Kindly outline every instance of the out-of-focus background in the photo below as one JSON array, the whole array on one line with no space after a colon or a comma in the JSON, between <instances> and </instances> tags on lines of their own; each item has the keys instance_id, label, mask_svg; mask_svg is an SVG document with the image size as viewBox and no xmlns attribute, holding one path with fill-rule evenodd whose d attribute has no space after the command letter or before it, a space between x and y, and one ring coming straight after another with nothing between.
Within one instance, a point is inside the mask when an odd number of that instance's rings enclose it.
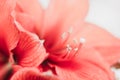
<instances>
[{"instance_id":1,"label":"out-of-focus background","mask_svg":"<svg viewBox=\"0 0 120 80\"><path fill-rule=\"evenodd\" d=\"M89 12L87 18L88 21L95 23L98 25L99 25L104 28L108 30L114 34L116 36L120 37L120 0L89 0L90 2Z\"/></svg>"},{"instance_id":2,"label":"out-of-focus background","mask_svg":"<svg viewBox=\"0 0 120 80\"><path fill-rule=\"evenodd\" d=\"M89 0L89 10L88 14L86 18L86 21L88 21L96 24L104 28L110 32L117 37L119 37L120 39L120 0ZM112 69L115 73L116 76L116 80L120 80L120 69L118 69L112 68ZM42 4L45 9L49 3L49 0L39 0L41 4Z\"/></svg>"}]
</instances>

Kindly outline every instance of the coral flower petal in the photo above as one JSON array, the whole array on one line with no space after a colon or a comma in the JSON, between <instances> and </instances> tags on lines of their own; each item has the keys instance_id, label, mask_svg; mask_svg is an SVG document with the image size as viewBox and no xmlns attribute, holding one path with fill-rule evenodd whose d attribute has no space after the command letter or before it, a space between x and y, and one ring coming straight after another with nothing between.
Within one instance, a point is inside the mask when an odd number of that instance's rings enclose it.
<instances>
[{"instance_id":1,"label":"coral flower petal","mask_svg":"<svg viewBox=\"0 0 120 80\"><path fill-rule=\"evenodd\" d=\"M59 80L57 77L53 76L51 76L40 73L38 69L34 68L24 68L20 70L14 74L10 80L29 80L27 79L32 80Z\"/></svg>"},{"instance_id":2,"label":"coral flower petal","mask_svg":"<svg viewBox=\"0 0 120 80\"><path fill-rule=\"evenodd\" d=\"M40 27L42 23L42 20L43 18L42 17L43 17L43 10L42 7L40 5L38 0L17 0L17 5L16 5L16 12L24 13L27 14L28 16L31 16L31 17L35 23L36 26L38 26L35 28ZM29 26L25 26L25 27L29 27ZM19 15L16 16L20 17ZM22 16L22 17L25 17L25 16ZM22 22L21 25L22 25ZM23 24L24 25L24 24ZM23 26L24 27L24 26ZM28 29L28 28L27 28Z\"/></svg>"},{"instance_id":3,"label":"coral flower petal","mask_svg":"<svg viewBox=\"0 0 120 80\"><path fill-rule=\"evenodd\" d=\"M41 64L41 63L45 58L46 60L47 54L43 45L43 42L39 40L39 38L34 34L27 32L29 33L25 32L21 32L20 37L20 39L17 46L13 51L14 53L14 57L17 64L19 64L24 67L36 67Z\"/></svg>"},{"instance_id":4,"label":"coral flower petal","mask_svg":"<svg viewBox=\"0 0 120 80\"><path fill-rule=\"evenodd\" d=\"M84 28L82 29L84 30L80 30L79 34L81 34L78 36L84 37L82 38L86 39L86 41L85 45L89 46L93 46L99 53L100 51L100 53L110 64L111 65L113 64L120 59L120 39L116 37L115 37L111 34L105 30L93 24L87 23L86 23Z\"/></svg>"},{"instance_id":5,"label":"coral flower petal","mask_svg":"<svg viewBox=\"0 0 120 80\"><path fill-rule=\"evenodd\" d=\"M48 2L50 2L47 9L45 11L44 18L44 22L42 28L42 30L40 26L38 29L39 36L42 38L47 38L49 34L51 35L56 35L55 34L58 35L58 32L59 34L61 30L62 32L64 27L68 27L75 23L79 21L80 23L82 20L82 23L87 13L88 9L88 0L51 0ZM54 32L54 34L53 34L53 30ZM55 31L56 30L57 28L57 31Z\"/></svg>"},{"instance_id":6,"label":"coral flower petal","mask_svg":"<svg viewBox=\"0 0 120 80\"><path fill-rule=\"evenodd\" d=\"M57 66L55 66L55 69L57 74L61 79L62 80L94 80L92 79L97 80L114 80L113 77L113 75L111 71L110 72L110 68L109 66L99 54L98 52L93 49L89 48L81 48L72 59L71 61L63 61L55 64L57 64Z\"/></svg>"},{"instance_id":7,"label":"coral flower petal","mask_svg":"<svg viewBox=\"0 0 120 80\"><path fill-rule=\"evenodd\" d=\"M16 47L16 45L18 41L19 37L18 33L19 33L17 29L14 25L13 19L14 20L11 15L11 13L13 10L15 6L16 2L16 0L0 0L0 51L4 52L5 53L9 53L7 51L11 50Z\"/></svg>"},{"instance_id":8,"label":"coral flower petal","mask_svg":"<svg viewBox=\"0 0 120 80\"><path fill-rule=\"evenodd\" d=\"M15 15L16 21L18 21L22 26L22 27L26 28L24 29L31 31L29 32L34 32L35 31L35 27L34 29L35 25L36 27L34 19L29 15L25 13L16 12L16 17Z\"/></svg>"}]
</instances>

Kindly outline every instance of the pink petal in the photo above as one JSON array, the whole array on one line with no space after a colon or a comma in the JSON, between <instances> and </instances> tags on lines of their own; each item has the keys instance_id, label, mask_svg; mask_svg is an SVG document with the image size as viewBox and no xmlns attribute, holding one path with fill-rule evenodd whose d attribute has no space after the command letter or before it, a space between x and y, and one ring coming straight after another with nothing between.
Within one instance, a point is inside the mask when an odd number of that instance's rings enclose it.
<instances>
[{"instance_id":1,"label":"pink petal","mask_svg":"<svg viewBox=\"0 0 120 80\"><path fill-rule=\"evenodd\" d=\"M38 32L40 37L43 38L47 38L47 37L52 35L56 36L54 35L60 35L58 34L62 32L60 31L64 31L63 29L70 27L71 25L77 22L83 22L84 19L87 13L88 9L88 0L50 0L50 3L48 7L45 11L44 22L41 30L41 27L38 27ZM56 30L57 28L57 32ZM53 32L54 30L54 34Z\"/></svg>"},{"instance_id":2,"label":"pink petal","mask_svg":"<svg viewBox=\"0 0 120 80\"><path fill-rule=\"evenodd\" d=\"M21 32L20 37L20 39L17 46L13 52L14 52L14 56L15 60L17 63L18 64L24 67L36 67L42 63L45 58L46 60L47 54L43 45L42 41L40 41L38 37L34 34L27 32Z\"/></svg>"},{"instance_id":3,"label":"pink petal","mask_svg":"<svg viewBox=\"0 0 120 80\"><path fill-rule=\"evenodd\" d=\"M45 75L39 72L39 70L35 68L24 68L20 70L14 74L10 80L29 80L27 79L32 80L59 80L57 77L53 76Z\"/></svg>"},{"instance_id":4,"label":"pink petal","mask_svg":"<svg viewBox=\"0 0 120 80\"><path fill-rule=\"evenodd\" d=\"M104 60L99 54L99 53L94 50L95 49L87 48L81 48L72 59L72 60L57 62L57 64L56 62L57 66L55 66L56 74L57 72L58 78L59 76L61 80L114 80L113 77L113 75L108 65Z\"/></svg>"},{"instance_id":5,"label":"pink petal","mask_svg":"<svg viewBox=\"0 0 120 80\"><path fill-rule=\"evenodd\" d=\"M17 1L17 5L16 5L16 12L20 12L20 13L26 14L26 15L30 16L33 20L35 22L35 26L33 26L34 27L36 26L36 27L40 27L42 23L43 18L42 17L43 17L43 10L42 10L42 7L40 5L38 0L19 0ZM22 20L26 18L26 16L22 16L23 17L23 19L22 18L20 18ZM21 15L17 15L19 18ZM24 23L21 23L21 25L24 25ZM25 26L25 27L28 27L27 29L29 28L29 26ZM28 18L29 19L29 18ZM24 26L23 26L24 27Z\"/></svg>"},{"instance_id":6,"label":"pink petal","mask_svg":"<svg viewBox=\"0 0 120 80\"><path fill-rule=\"evenodd\" d=\"M14 20L11 16L11 13L14 9L16 2L16 0L0 0L0 51L2 51L2 53L7 54L8 52L7 51L11 50L16 47L16 45L18 41L19 37L18 33L19 33L17 29L14 25L13 19Z\"/></svg>"}]
</instances>

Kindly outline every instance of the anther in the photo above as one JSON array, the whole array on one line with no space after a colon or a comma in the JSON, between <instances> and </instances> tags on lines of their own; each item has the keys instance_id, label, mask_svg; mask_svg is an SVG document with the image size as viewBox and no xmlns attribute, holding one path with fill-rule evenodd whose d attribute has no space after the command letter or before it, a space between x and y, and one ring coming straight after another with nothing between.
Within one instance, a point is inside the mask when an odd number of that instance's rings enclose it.
<instances>
[{"instance_id":1,"label":"anther","mask_svg":"<svg viewBox=\"0 0 120 80\"><path fill-rule=\"evenodd\" d=\"M85 38L80 38L80 43L85 43L86 42Z\"/></svg>"},{"instance_id":2,"label":"anther","mask_svg":"<svg viewBox=\"0 0 120 80\"><path fill-rule=\"evenodd\" d=\"M78 51L78 48L74 48L74 51Z\"/></svg>"},{"instance_id":3,"label":"anther","mask_svg":"<svg viewBox=\"0 0 120 80\"><path fill-rule=\"evenodd\" d=\"M77 39L73 39L73 41L75 44L79 44L78 43Z\"/></svg>"},{"instance_id":4,"label":"anther","mask_svg":"<svg viewBox=\"0 0 120 80\"><path fill-rule=\"evenodd\" d=\"M69 33L71 34L73 32L73 28L71 27L68 32Z\"/></svg>"},{"instance_id":5,"label":"anther","mask_svg":"<svg viewBox=\"0 0 120 80\"><path fill-rule=\"evenodd\" d=\"M65 31L61 36L62 40L63 39L67 36L67 33Z\"/></svg>"},{"instance_id":6,"label":"anther","mask_svg":"<svg viewBox=\"0 0 120 80\"><path fill-rule=\"evenodd\" d=\"M70 54L70 52L72 49L68 43L67 45L67 50Z\"/></svg>"}]
</instances>

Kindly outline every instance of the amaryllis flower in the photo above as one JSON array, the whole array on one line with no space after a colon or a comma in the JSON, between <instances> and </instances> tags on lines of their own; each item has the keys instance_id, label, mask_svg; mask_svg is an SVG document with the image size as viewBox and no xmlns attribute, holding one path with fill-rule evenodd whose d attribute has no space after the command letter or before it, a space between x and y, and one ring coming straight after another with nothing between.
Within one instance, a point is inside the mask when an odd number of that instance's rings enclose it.
<instances>
[{"instance_id":1,"label":"amaryllis flower","mask_svg":"<svg viewBox=\"0 0 120 80\"><path fill-rule=\"evenodd\" d=\"M110 34L110 33L103 29L95 25L88 22L85 22L85 17L87 13L88 9L88 0L50 0L49 7L45 10L43 10L37 0L30 0L26 1L22 0L18 0L20 1L17 1L16 12L16 21L18 21L22 26L30 31L35 31L35 33L37 33L40 38L45 40L44 45L46 51L49 55L38 68L44 72L46 72L51 71L50 75L56 75L61 80L114 80L114 78L110 69L109 69L111 65L115 64L116 62L120 57L120 49L119 51L120 45L120 40ZM22 77L26 77L27 73L23 71L19 71L15 74L14 78L17 77L16 79L17 79L22 76ZM35 76L33 77L37 77L37 74L30 74Z\"/></svg>"},{"instance_id":2,"label":"amaryllis flower","mask_svg":"<svg viewBox=\"0 0 120 80\"><path fill-rule=\"evenodd\" d=\"M27 0L29 1L20 0L16 2L15 0L5 0L3 1L1 0L0 6L2 7L0 10L0 17L2 18L0 21L0 28L2 31L2 33L0 33L0 60L1 64L4 63L4 57L6 57L6 53L11 54L9 53L13 54L8 56L6 62L8 62L13 65L12 66L13 70L16 70L10 75L13 75L9 78L12 80L28 80L26 79L35 80L114 80L113 74L112 73L110 69L110 65L114 64L118 59L120 56L119 52L120 52L119 48L120 46L120 40L112 36L111 34L100 28L95 25L89 23L84 21L88 8L88 1L86 0L50 0L50 4L46 10L43 10L37 0ZM0 70L2 70L2 73L0 75L3 80L2 75L6 76L7 70L10 67L8 66L4 68L0 66ZM30 31L35 32L39 35L38 36L33 33L24 30L24 28L28 29ZM18 39L14 40L8 40L7 36L11 38L9 39L17 38L13 35L17 35ZM44 39L44 47L42 44L41 39ZM11 35L7 33L8 28L10 31ZM12 27L6 23L8 21L9 24L13 24ZM41 38L40 39L37 37L39 36ZM11 59L8 61L9 57ZM15 5L16 3L16 7L15 9ZM12 46L12 49L11 47L7 46ZM13 29L15 28L16 30Z\"/></svg>"},{"instance_id":3,"label":"amaryllis flower","mask_svg":"<svg viewBox=\"0 0 120 80\"><path fill-rule=\"evenodd\" d=\"M39 33L39 37L42 39L50 39L45 41L49 43L46 45L50 44L51 48L53 48L53 46L62 45L62 46L64 45L59 42L63 38L60 38L64 36L68 37L69 33L71 33L71 31L74 31L72 35L74 36L68 38L72 39L71 40L75 39L75 37L81 38L85 38L88 46L92 46L100 52L107 60L110 64L111 64L117 61L119 57L119 45L120 47L119 39L118 39L105 30L95 25L88 22L84 22L86 16L88 11L88 0L66 0L67 1L60 0L54 1L56 0L52 0L48 1L50 2L48 7L46 10L42 9L41 5L38 2L38 0L30 0L31 3L27 4L28 1L25 1L21 0L17 2L16 13L18 13L17 16L17 21L19 21L22 25L24 27L31 31L35 30L38 35ZM99 35L99 39L95 37ZM32 26L27 26L27 25L31 25ZM88 39L88 40L86 39L87 37ZM31 6L28 5L30 4ZM29 22L32 21L31 23ZM55 44L58 43L60 44ZM66 39L65 41L67 41ZM78 36L75 36L76 35ZM110 55L107 55L108 54Z\"/></svg>"}]
</instances>

